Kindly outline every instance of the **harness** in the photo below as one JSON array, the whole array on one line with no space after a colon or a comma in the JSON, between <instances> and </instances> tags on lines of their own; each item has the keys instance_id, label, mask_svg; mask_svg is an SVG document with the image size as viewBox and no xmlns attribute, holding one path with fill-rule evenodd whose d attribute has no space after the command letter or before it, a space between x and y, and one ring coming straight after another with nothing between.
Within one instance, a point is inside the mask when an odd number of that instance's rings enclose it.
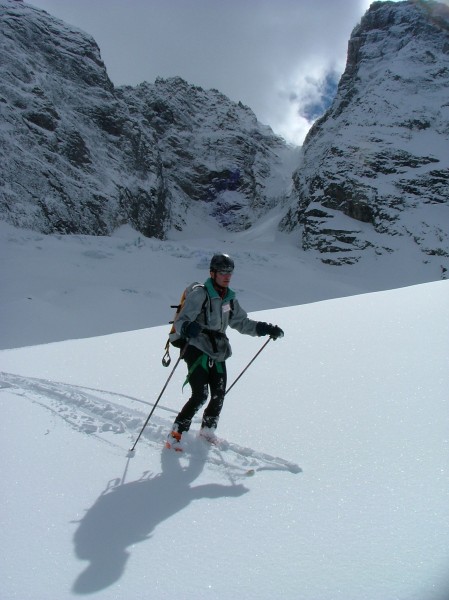
<instances>
[{"instance_id":1,"label":"harness","mask_svg":"<svg viewBox=\"0 0 449 600\"><path fill-rule=\"evenodd\" d=\"M216 361L203 352L196 360L192 365L188 371L186 379L181 389L183 389L190 379L191 374L200 366L207 372L211 368L215 365L218 373L222 374L224 362ZM214 352L218 352L217 341L216 343L217 338L228 338L223 332L203 328L202 333L206 334L209 338L211 342Z\"/></svg>"},{"instance_id":2,"label":"harness","mask_svg":"<svg viewBox=\"0 0 449 600\"><path fill-rule=\"evenodd\" d=\"M193 372L199 367L203 368L207 373L215 365L218 373L221 374L224 372L224 362L219 362L212 359L203 352L195 361L192 365L188 371L186 379L182 387L183 390L185 386L188 383Z\"/></svg>"}]
</instances>

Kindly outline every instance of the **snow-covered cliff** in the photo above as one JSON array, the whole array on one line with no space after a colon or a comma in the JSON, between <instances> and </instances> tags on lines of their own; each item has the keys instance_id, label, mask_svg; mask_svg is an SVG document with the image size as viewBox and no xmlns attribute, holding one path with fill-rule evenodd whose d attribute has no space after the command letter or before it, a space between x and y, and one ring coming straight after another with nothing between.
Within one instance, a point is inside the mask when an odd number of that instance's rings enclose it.
<instances>
[{"instance_id":1,"label":"snow-covered cliff","mask_svg":"<svg viewBox=\"0 0 449 600\"><path fill-rule=\"evenodd\" d=\"M170 227L182 229L192 206L205 215L214 217L227 228L238 231L247 227L283 197L292 177L285 164L290 165L293 151L267 127L259 123L250 109L234 102L215 90L206 91L177 78L142 84L135 88L115 88L109 79L97 45L90 36L27 4L10 0L0 0L0 45L2 56L0 67L0 157L2 164L0 179L0 218L16 225L47 232L109 234L118 224L129 223L145 235L162 238Z\"/></svg>"},{"instance_id":2,"label":"snow-covered cliff","mask_svg":"<svg viewBox=\"0 0 449 600\"><path fill-rule=\"evenodd\" d=\"M301 163L294 176L294 192L291 206L281 225L284 230L298 230L303 248L319 250L323 260L332 264L353 263L370 251L379 254L395 251L405 244L419 247L425 259L438 256L448 268L449 243L449 8L441 3L414 1L400 2L374 2L349 40L347 64L332 106L310 131L302 149Z\"/></svg>"}]
</instances>

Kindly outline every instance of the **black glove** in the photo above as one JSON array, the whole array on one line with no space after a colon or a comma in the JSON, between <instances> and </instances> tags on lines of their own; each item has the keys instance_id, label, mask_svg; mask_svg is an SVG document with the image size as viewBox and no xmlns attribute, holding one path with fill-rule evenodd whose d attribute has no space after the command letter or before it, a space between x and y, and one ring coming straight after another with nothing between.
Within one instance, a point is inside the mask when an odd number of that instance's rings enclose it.
<instances>
[{"instance_id":1,"label":"black glove","mask_svg":"<svg viewBox=\"0 0 449 600\"><path fill-rule=\"evenodd\" d=\"M263 336L268 335L275 340L279 338L284 336L284 333L282 329L276 325L271 324L263 322L258 322L256 326L256 332L258 336Z\"/></svg>"},{"instance_id":2,"label":"black glove","mask_svg":"<svg viewBox=\"0 0 449 600\"><path fill-rule=\"evenodd\" d=\"M195 338L200 334L202 329L201 325L197 322L195 321L191 321L193 322L186 322L183 324L181 329L182 337L187 338Z\"/></svg>"}]
</instances>

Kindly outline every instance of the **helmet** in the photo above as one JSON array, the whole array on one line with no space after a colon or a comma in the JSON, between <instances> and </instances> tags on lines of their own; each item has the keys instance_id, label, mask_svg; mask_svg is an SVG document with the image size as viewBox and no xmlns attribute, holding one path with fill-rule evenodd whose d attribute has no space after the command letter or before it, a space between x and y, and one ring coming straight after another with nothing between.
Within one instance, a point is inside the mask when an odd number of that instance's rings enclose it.
<instances>
[{"instance_id":1,"label":"helmet","mask_svg":"<svg viewBox=\"0 0 449 600\"><path fill-rule=\"evenodd\" d=\"M232 273L234 269L234 261L230 256L226 254L221 253L219 254L215 254L212 258L210 264L210 271L214 272L218 271L224 273Z\"/></svg>"}]
</instances>

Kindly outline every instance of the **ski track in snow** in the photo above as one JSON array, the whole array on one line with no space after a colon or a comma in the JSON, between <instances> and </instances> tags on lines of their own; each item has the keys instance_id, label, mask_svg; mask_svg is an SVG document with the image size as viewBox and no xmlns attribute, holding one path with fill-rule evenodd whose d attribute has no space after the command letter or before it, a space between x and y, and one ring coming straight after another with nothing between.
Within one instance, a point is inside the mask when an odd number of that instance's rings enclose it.
<instances>
[{"instance_id":1,"label":"ski track in snow","mask_svg":"<svg viewBox=\"0 0 449 600\"><path fill-rule=\"evenodd\" d=\"M123 448L123 444L112 441L110 434L125 434L129 440L135 440L145 420L146 414L130 405L136 403L151 404L132 397L111 392L43 379L31 378L8 373L0 372L0 391L5 390L41 405L66 422L77 431L94 436L104 442ZM293 462L245 447L219 438L217 445L212 445L197 438L194 433L184 434L183 455L204 460L211 467L226 469L228 476L234 477L252 475L255 471L274 470L300 474L301 468ZM140 443L144 442L152 446L162 447L172 422L154 415L142 434ZM174 412L170 409L158 406L162 410ZM118 397L125 404L117 404Z\"/></svg>"}]
</instances>

